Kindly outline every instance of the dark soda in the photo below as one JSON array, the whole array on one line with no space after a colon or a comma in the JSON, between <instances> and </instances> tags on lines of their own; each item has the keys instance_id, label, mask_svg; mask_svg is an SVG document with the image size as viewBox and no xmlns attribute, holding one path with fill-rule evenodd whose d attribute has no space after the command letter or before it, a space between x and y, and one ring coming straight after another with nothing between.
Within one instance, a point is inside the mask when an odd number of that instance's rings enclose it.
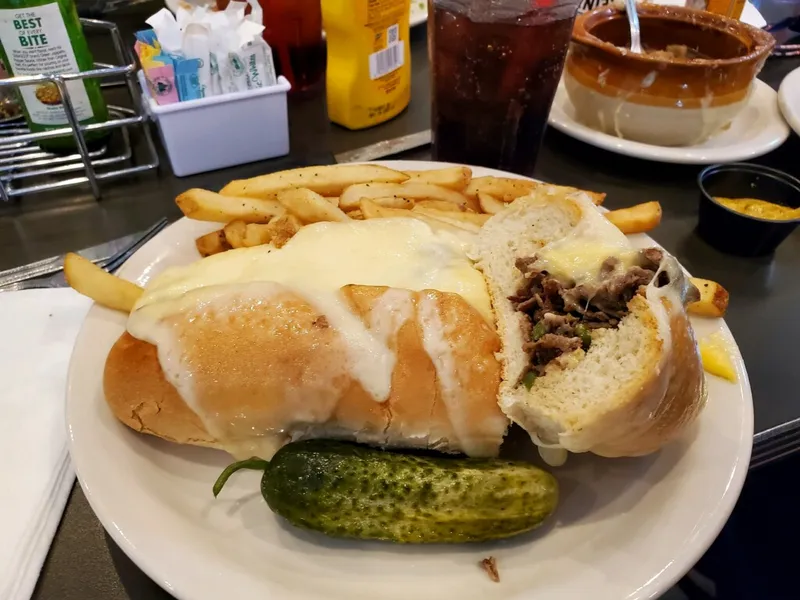
<instances>
[{"instance_id":1,"label":"dark soda","mask_svg":"<svg viewBox=\"0 0 800 600\"><path fill-rule=\"evenodd\" d=\"M458 0L431 0L432 16L429 20L429 51L431 60L433 157L437 160L484 166L530 175L533 171L554 95L559 82L570 39L577 3L551 2L549 6L536 7L536 2L527 2L528 11L503 15L495 11L485 15L477 15L469 9L472 3Z\"/></svg>"},{"instance_id":2,"label":"dark soda","mask_svg":"<svg viewBox=\"0 0 800 600\"><path fill-rule=\"evenodd\" d=\"M292 95L301 94L315 90L320 87L325 73L326 61L326 50L322 32L322 18L319 0L259 0L264 10L265 39L272 48L277 72L285 76L292 85Z\"/></svg>"}]
</instances>

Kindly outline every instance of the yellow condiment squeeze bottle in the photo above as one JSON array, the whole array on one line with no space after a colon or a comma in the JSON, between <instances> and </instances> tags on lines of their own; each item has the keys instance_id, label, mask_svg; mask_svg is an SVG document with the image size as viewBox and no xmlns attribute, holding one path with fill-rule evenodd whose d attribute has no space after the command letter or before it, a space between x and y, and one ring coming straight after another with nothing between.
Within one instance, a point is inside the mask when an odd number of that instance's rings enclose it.
<instances>
[{"instance_id":1,"label":"yellow condiment squeeze bottle","mask_svg":"<svg viewBox=\"0 0 800 600\"><path fill-rule=\"evenodd\" d=\"M389 120L406 108L410 100L410 77L409 20L410 0L321 0L323 23L327 39L327 62L326 81L328 116L331 121L350 129L363 129Z\"/></svg>"},{"instance_id":2,"label":"yellow condiment squeeze bottle","mask_svg":"<svg viewBox=\"0 0 800 600\"><path fill-rule=\"evenodd\" d=\"M745 0L707 0L705 10L735 19L740 19L745 5Z\"/></svg>"}]
</instances>

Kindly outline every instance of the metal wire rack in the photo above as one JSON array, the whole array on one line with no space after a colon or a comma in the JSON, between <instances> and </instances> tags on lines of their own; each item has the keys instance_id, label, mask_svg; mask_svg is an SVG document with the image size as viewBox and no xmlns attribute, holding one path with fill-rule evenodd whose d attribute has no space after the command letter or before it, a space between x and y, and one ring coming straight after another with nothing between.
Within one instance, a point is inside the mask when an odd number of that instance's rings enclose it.
<instances>
[{"instance_id":1,"label":"metal wire rack","mask_svg":"<svg viewBox=\"0 0 800 600\"><path fill-rule=\"evenodd\" d=\"M31 133L21 118L0 123L0 202L11 202L21 196L43 191L88 184L94 197L101 199L100 182L158 168L158 156L141 102L141 96L135 81L136 63L131 53L123 43L118 27L113 23L91 19L80 19L84 29L101 29L111 36L118 64L95 63L94 70L77 73L47 74L0 79L0 89L53 82L59 90L68 122L64 127L38 133ZM127 87L133 109L109 105L109 119L102 123L81 125L77 118L66 82L85 79L101 79L101 87ZM56 154L44 151L37 145L39 141L72 134L78 151L71 154ZM102 147L89 149L85 137L86 132L108 130L112 135ZM139 129L144 142L142 152L134 153L130 134L133 128Z\"/></svg>"}]
</instances>

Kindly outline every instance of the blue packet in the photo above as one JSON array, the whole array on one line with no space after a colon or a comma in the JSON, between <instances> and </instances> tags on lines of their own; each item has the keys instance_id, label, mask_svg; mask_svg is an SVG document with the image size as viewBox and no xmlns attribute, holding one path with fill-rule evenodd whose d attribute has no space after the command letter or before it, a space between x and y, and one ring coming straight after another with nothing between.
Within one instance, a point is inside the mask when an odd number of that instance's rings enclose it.
<instances>
[{"instance_id":1,"label":"blue packet","mask_svg":"<svg viewBox=\"0 0 800 600\"><path fill-rule=\"evenodd\" d=\"M206 87L201 84L199 74L202 62L199 58L190 59L182 58L174 58L173 61L175 72L175 77L180 101L186 101L204 98L206 95Z\"/></svg>"},{"instance_id":2,"label":"blue packet","mask_svg":"<svg viewBox=\"0 0 800 600\"><path fill-rule=\"evenodd\" d=\"M158 41L155 31L152 29L145 29L147 30L142 30L135 33L135 38L139 41L143 43L160 49L160 44Z\"/></svg>"}]
</instances>

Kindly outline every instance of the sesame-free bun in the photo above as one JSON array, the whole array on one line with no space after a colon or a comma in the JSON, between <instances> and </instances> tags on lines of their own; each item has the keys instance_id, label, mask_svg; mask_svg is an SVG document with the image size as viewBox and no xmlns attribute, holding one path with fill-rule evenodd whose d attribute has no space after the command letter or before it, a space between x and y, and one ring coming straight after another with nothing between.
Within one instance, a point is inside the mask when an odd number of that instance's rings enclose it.
<instances>
[{"instance_id":1,"label":"sesame-free bun","mask_svg":"<svg viewBox=\"0 0 800 600\"><path fill-rule=\"evenodd\" d=\"M704 374L693 333L683 306L691 287L676 260L665 253L660 268L670 283L658 287L657 276L643 294L635 295L628 305L629 312L615 329L595 329L589 351L578 350L547 366L544 376L539 376L528 389L521 380L531 359L523 349L525 343L523 321L527 316L516 310L509 297L517 293L524 277L515 265L518 258L531 258L548 246L580 231L596 233L609 225L584 192L564 192L564 188L545 186L534 196L520 198L488 221L479 234L474 257L487 279L502 345L500 357L502 368L499 402L504 413L530 433L534 441L576 452L590 452L609 457L646 455L657 450L680 434L704 406L706 395Z\"/></svg>"},{"instance_id":2,"label":"sesame-free bun","mask_svg":"<svg viewBox=\"0 0 800 600\"><path fill-rule=\"evenodd\" d=\"M222 448L241 458L256 455L267 458L281 445L295 439L321 437L355 440L383 447L404 448L428 448L479 456L496 456L509 422L496 403L501 370L495 356L500 346L496 330L459 295L429 290L417 292L374 286L348 286L342 289L352 311L368 325L385 316L380 311L404 302L406 318L386 340L396 357L388 400L380 403L349 373L342 336L312 304L289 289L275 291L275 284L261 283L230 290L225 303L237 305L235 312L206 306L169 318L180 343L182 365L190 365L195 397L188 402L166 376L156 346L124 332L109 353L104 371L105 399L118 420L135 430L179 443ZM445 347L433 355L448 364L435 365L423 338L432 318L438 319ZM381 302L391 294L393 303Z\"/></svg>"}]
</instances>

